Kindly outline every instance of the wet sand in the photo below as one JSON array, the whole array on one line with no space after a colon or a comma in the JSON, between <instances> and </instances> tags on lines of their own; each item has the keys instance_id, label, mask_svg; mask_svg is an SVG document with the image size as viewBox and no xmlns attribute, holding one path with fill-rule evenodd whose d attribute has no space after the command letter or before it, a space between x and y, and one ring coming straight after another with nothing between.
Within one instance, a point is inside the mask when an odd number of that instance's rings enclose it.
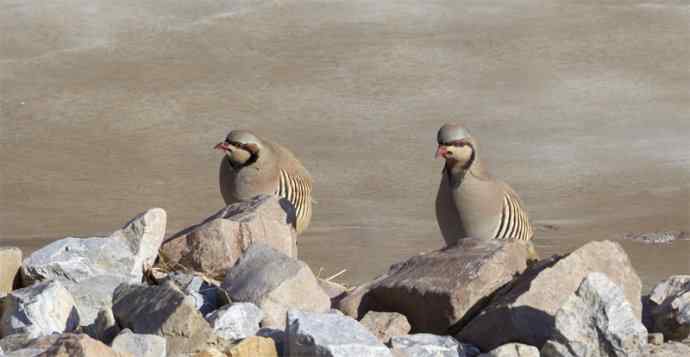
<instances>
[{"instance_id":1,"label":"wet sand","mask_svg":"<svg viewBox=\"0 0 690 357\"><path fill-rule=\"evenodd\" d=\"M684 1L428 1L180 1L118 2L74 0L49 2L0 0L0 211L0 241L32 250L48 241L70 235L86 236L113 231L142 210L159 205L169 212L169 233L197 222L223 205L217 187L218 153L210 149L232 128L250 128L293 149L313 174L317 202L312 227L300 240L300 255L324 276L348 268L344 280L359 283L384 271L388 265L409 255L441 247L432 207L442 163L433 159L436 129L444 122L462 122L478 137L483 158L493 174L507 181L521 194L536 224L556 227L539 231L535 241L542 255L563 253L590 240L620 239L625 233L690 229L690 6ZM622 242L647 286L673 273L690 273L690 240L661 245Z\"/></svg>"}]
</instances>

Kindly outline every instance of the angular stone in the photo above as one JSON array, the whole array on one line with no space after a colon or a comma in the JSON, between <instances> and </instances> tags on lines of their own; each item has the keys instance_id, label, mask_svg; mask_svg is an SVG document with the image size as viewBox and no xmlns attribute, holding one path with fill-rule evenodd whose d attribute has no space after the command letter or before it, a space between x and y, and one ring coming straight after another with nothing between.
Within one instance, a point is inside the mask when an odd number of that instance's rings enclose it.
<instances>
[{"instance_id":1,"label":"angular stone","mask_svg":"<svg viewBox=\"0 0 690 357\"><path fill-rule=\"evenodd\" d=\"M285 356L287 353L286 349L287 349L286 345L287 341L287 335L285 330L266 328L261 328L256 334L257 336L269 338L273 340L277 351L279 356Z\"/></svg>"},{"instance_id":2,"label":"angular stone","mask_svg":"<svg viewBox=\"0 0 690 357\"><path fill-rule=\"evenodd\" d=\"M690 356L690 347L682 343L671 341L661 345L649 345L644 357L686 357Z\"/></svg>"},{"instance_id":3,"label":"angular stone","mask_svg":"<svg viewBox=\"0 0 690 357\"><path fill-rule=\"evenodd\" d=\"M391 340L391 346L394 351L400 355L412 357L473 357L478 356L480 352L476 347L466 344L460 343L451 336L442 336L422 333L420 334L393 337Z\"/></svg>"},{"instance_id":4,"label":"angular stone","mask_svg":"<svg viewBox=\"0 0 690 357\"><path fill-rule=\"evenodd\" d=\"M158 248L162 242L165 233L166 217L165 211L159 208L153 208L135 218L121 229L104 238L98 237L81 239L69 237L54 242L36 251L23 261L22 272L26 284L36 281L51 279L69 281L77 283L102 275L119 276L123 281L135 283L141 282L144 269L156 259Z\"/></svg>"},{"instance_id":5,"label":"angular stone","mask_svg":"<svg viewBox=\"0 0 690 357\"><path fill-rule=\"evenodd\" d=\"M462 320L482 306L487 297L526 268L527 254L527 244L515 241L511 242L491 241L467 238L460 241L457 245L414 257L392 266L386 274L370 286L357 309L358 314L362 314L370 310L398 312L406 316L414 331L419 332L443 334L452 326L463 323Z\"/></svg>"},{"instance_id":6,"label":"angular stone","mask_svg":"<svg viewBox=\"0 0 690 357\"><path fill-rule=\"evenodd\" d=\"M58 334L54 334L37 338L31 338L26 334L15 334L6 337L1 340L3 348L5 351L5 357L35 357L43 354L62 336Z\"/></svg>"},{"instance_id":7,"label":"angular stone","mask_svg":"<svg viewBox=\"0 0 690 357\"><path fill-rule=\"evenodd\" d=\"M175 269L180 266L216 279L222 279L227 270L232 267L253 242L262 242L291 257L297 257L296 234L293 225L295 215L293 206L286 200L267 195L259 195L248 201L229 205L196 226L190 227L170 238L164 243L160 253L164 263Z\"/></svg>"},{"instance_id":8,"label":"angular stone","mask_svg":"<svg viewBox=\"0 0 690 357\"><path fill-rule=\"evenodd\" d=\"M128 353L138 357L166 357L166 339L160 336L148 334L138 334L132 333L130 329L125 329L112 341L112 349L117 352Z\"/></svg>"},{"instance_id":9,"label":"angular stone","mask_svg":"<svg viewBox=\"0 0 690 357\"><path fill-rule=\"evenodd\" d=\"M479 355L479 357L540 357L540 352L536 347L517 343L511 343L499 347L487 353Z\"/></svg>"},{"instance_id":10,"label":"angular stone","mask_svg":"<svg viewBox=\"0 0 690 357\"><path fill-rule=\"evenodd\" d=\"M369 311L362 319L360 323L378 338L380 342L387 344L392 337L407 335L410 331L411 327L405 316L401 314L393 312L383 312Z\"/></svg>"},{"instance_id":11,"label":"angular stone","mask_svg":"<svg viewBox=\"0 0 690 357\"><path fill-rule=\"evenodd\" d=\"M264 313L263 327L271 327L284 328L286 312L290 308L321 312L325 311L330 308L330 300L320 287L310 268L303 262L292 258L264 244L253 244L228 273L222 285L227 292L231 300L235 302L250 302L258 306Z\"/></svg>"},{"instance_id":12,"label":"angular stone","mask_svg":"<svg viewBox=\"0 0 690 357\"><path fill-rule=\"evenodd\" d=\"M115 289L121 284L128 281L121 276L105 275L97 275L77 283L67 280L62 282L65 287L73 296L80 315L80 321L83 326L88 326L94 323L98 315L99 311L112 308L112 299Z\"/></svg>"},{"instance_id":13,"label":"angular stone","mask_svg":"<svg viewBox=\"0 0 690 357\"><path fill-rule=\"evenodd\" d=\"M319 313L290 310L287 317L288 323L287 333L288 343L288 356L292 357L315 356L342 357L357 356L367 357L372 356L392 356L388 348L379 342L377 338L355 320L347 316L329 313Z\"/></svg>"},{"instance_id":14,"label":"angular stone","mask_svg":"<svg viewBox=\"0 0 690 357\"><path fill-rule=\"evenodd\" d=\"M650 331L663 333L664 337L668 340L673 340L680 341L686 338L690 335L690 275L677 275L669 278L663 281L656 286L649 297L649 320L648 327Z\"/></svg>"},{"instance_id":15,"label":"angular stone","mask_svg":"<svg viewBox=\"0 0 690 357\"><path fill-rule=\"evenodd\" d=\"M114 296L113 313L120 326L127 328L138 334L152 334L165 337L167 341L167 350L170 355L196 352L204 349L211 340L216 338L210 326L197 310L192 300L182 292L169 286L121 285L115 292Z\"/></svg>"},{"instance_id":16,"label":"angular stone","mask_svg":"<svg viewBox=\"0 0 690 357\"><path fill-rule=\"evenodd\" d=\"M12 291L18 273L22 263L22 252L19 248L13 247L0 247L0 297Z\"/></svg>"},{"instance_id":17,"label":"angular stone","mask_svg":"<svg viewBox=\"0 0 690 357\"><path fill-rule=\"evenodd\" d=\"M251 303L235 303L226 306L209 314L206 318L217 335L228 340L239 340L256 334L259 329L259 325L263 318L263 312L255 305Z\"/></svg>"},{"instance_id":18,"label":"angular stone","mask_svg":"<svg viewBox=\"0 0 690 357\"><path fill-rule=\"evenodd\" d=\"M209 283L200 277L195 275L179 272L172 272L163 280L162 284L173 284L193 299L198 309L204 316L216 310L220 307L229 303L225 291L219 287Z\"/></svg>"},{"instance_id":19,"label":"angular stone","mask_svg":"<svg viewBox=\"0 0 690 357\"><path fill-rule=\"evenodd\" d=\"M635 316L639 319L641 315L641 281L633 268L627 255L618 243L607 241L588 243L564 257L554 257L542 261L532 266L508 285L496 293L487 307L470 321L456 336L459 340L474 344L486 352L502 345L513 342L523 343L541 348L553 332L554 318L557 311L576 290L584 278L591 272L601 272L623 289L627 301L631 304ZM500 325L500 333L496 333L496 327Z\"/></svg>"},{"instance_id":20,"label":"angular stone","mask_svg":"<svg viewBox=\"0 0 690 357\"><path fill-rule=\"evenodd\" d=\"M647 344L647 331L633 311L632 307L626 300L622 289L613 283L605 274L596 272L588 275L574 294L564 304L558 311L556 315L553 335L544 346L541 352L544 357L578 357L595 356L628 357L642 356Z\"/></svg>"},{"instance_id":21,"label":"angular stone","mask_svg":"<svg viewBox=\"0 0 690 357\"><path fill-rule=\"evenodd\" d=\"M84 327L82 331L91 337L107 344L110 345L113 339L117 336L120 331L120 329L115 319L111 308L107 308L100 311L99 312L93 324Z\"/></svg>"},{"instance_id":22,"label":"angular stone","mask_svg":"<svg viewBox=\"0 0 690 357\"><path fill-rule=\"evenodd\" d=\"M0 336L5 336L16 333L26 333L31 337L36 337L58 333L73 331L79 326L79 317L74 300L68 291L57 281L50 281L14 291L4 298L2 317L0 319Z\"/></svg>"},{"instance_id":23,"label":"angular stone","mask_svg":"<svg viewBox=\"0 0 690 357\"><path fill-rule=\"evenodd\" d=\"M60 336L55 343L46 350L41 356L50 357L135 357L128 353L123 353L117 352L101 342L91 338L84 334L74 334L68 333Z\"/></svg>"},{"instance_id":24,"label":"angular stone","mask_svg":"<svg viewBox=\"0 0 690 357\"><path fill-rule=\"evenodd\" d=\"M225 351L225 355L228 357L278 357L278 353L274 342L272 339L258 336L252 336L242 340Z\"/></svg>"}]
</instances>

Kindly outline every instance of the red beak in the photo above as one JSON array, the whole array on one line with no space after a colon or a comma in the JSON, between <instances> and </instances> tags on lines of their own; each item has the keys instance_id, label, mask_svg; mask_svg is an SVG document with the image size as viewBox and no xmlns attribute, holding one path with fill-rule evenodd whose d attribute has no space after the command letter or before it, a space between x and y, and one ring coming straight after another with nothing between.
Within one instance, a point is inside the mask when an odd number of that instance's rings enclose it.
<instances>
[{"instance_id":1,"label":"red beak","mask_svg":"<svg viewBox=\"0 0 690 357\"><path fill-rule=\"evenodd\" d=\"M214 149L219 150L228 151L229 149L228 143L222 142L214 146Z\"/></svg>"},{"instance_id":2,"label":"red beak","mask_svg":"<svg viewBox=\"0 0 690 357\"><path fill-rule=\"evenodd\" d=\"M437 149L435 156L436 160L437 159L441 157L445 158L447 153L447 148L444 146L439 146Z\"/></svg>"}]
</instances>

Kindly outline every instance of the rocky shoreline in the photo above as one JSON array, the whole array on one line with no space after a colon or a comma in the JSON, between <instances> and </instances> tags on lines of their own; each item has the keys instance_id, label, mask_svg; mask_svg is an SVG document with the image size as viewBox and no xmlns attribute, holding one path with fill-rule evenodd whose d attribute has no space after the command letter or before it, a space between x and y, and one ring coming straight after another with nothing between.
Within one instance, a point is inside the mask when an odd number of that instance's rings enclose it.
<instances>
[{"instance_id":1,"label":"rocky shoreline","mask_svg":"<svg viewBox=\"0 0 690 357\"><path fill-rule=\"evenodd\" d=\"M259 196L248 202L228 206L200 223L166 239L166 212L158 207L144 212L107 237L65 238L49 244L24 258L19 248L0 247L0 356L199 356L389 356L498 357L633 356L690 357L690 347L682 343L690 334L690 275L675 275L659 283L648 296L641 296L641 282L620 244L609 241L592 241L564 256L556 256L528 263L528 246L524 243L463 239L458 245L412 257L394 265L373 281L351 289L319 277L298 257L293 208L285 201L272 196Z\"/></svg>"}]
</instances>

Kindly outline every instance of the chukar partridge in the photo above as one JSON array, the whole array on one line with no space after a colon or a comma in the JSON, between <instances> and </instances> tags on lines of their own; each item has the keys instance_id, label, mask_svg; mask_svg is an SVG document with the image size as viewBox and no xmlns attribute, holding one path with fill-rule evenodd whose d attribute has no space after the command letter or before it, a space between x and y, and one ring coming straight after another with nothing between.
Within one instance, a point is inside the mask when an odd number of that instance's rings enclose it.
<instances>
[{"instance_id":1,"label":"chukar partridge","mask_svg":"<svg viewBox=\"0 0 690 357\"><path fill-rule=\"evenodd\" d=\"M272 194L285 198L295 207L296 221L295 227L298 233L303 232L309 225L312 213L312 180L309 173L292 152L280 145L261 138L249 131L235 130L229 133L224 141L216 145L215 149L221 150L226 154L221 162L219 178L220 182L220 190L224 200L228 204L249 199L259 194Z\"/></svg>"},{"instance_id":2,"label":"chukar partridge","mask_svg":"<svg viewBox=\"0 0 690 357\"><path fill-rule=\"evenodd\" d=\"M483 239L516 240L530 240L534 232L521 200L514 190L505 183L490 176L483 166L480 160L477 142L463 126L451 124L446 124L439 129L437 136L438 147L435 158L445 158L445 165L436 201L436 213L439 226L447 245L451 245L465 237L473 237Z\"/></svg>"}]
</instances>

